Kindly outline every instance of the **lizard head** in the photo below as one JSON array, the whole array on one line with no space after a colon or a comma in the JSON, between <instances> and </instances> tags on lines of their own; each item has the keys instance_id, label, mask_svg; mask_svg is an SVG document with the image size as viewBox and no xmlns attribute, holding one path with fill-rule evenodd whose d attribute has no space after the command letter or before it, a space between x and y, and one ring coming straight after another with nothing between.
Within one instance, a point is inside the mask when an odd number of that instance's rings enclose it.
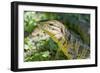
<instances>
[{"instance_id":1,"label":"lizard head","mask_svg":"<svg viewBox=\"0 0 100 73\"><path fill-rule=\"evenodd\" d=\"M53 33L55 36L55 37L59 39L60 38L65 36L65 29L64 25L60 22L56 20L49 20L51 21L42 22L40 26L38 26L44 30L46 30Z\"/></svg>"}]
</instances>

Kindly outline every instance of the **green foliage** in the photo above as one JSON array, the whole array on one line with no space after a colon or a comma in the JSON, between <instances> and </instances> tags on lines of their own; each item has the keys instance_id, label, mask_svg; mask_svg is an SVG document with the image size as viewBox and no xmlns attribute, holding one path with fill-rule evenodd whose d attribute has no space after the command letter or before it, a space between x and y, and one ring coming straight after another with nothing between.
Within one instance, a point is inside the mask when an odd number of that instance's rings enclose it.
<instances>
[{"instance_id":1,"label":"green foliage","mask_svg":"<svg viewBox=\"0 0 100 73\"><path fill-rule=\"evenodd\" d=\"M49 51L44 51L46 52L36 52L34 53L30 56L26 58L25 59L26 63L28 61L45 61L49 59L50 55L49 56Z\"/></svg>"},{"instance_id":2,"label":"green foliage","mask_svg":"<svg viewBox=\"0 0 100 73\"><path fill-rule=\"evenodd\" d=\"M65 59L65 55L61 52L59 52L59 53L56 57L57 49L58 51L58 47L57 43L56 43L50 38L47 40L42 40L36 43L36 48L37 46L36 52L32 53L32 55L29 55L25 57L25 61L40 61L53 60L60 59L58 60L62 59ZM27 39L27 41L28 41L28 40ZM28 44L27 43L27 45L28 45Z\"/></svg>"},{"instance_id":3,"label":"green foliage","mask_svg":"<svg viewBox=\"0 0 100 73\"><path fill-rule=\"evenodd\" d=\"M25 32L31 33L32 31L36 26L36 22L33 16L34 13L32 12L27 12L29 13L25 12L24 15L24 28Z\"/></svg>"},{"instance_id":4,"label":"green foliage","mask_svg":"<svg viewBox=\"0 0 100 73\"><path fill-rule=\"evenodd\" d=\"M25 52L30 50L34 47L31 40L30 41L29 37L26 37L24 40L24 50Z\"/></svg>"}]
</instances>

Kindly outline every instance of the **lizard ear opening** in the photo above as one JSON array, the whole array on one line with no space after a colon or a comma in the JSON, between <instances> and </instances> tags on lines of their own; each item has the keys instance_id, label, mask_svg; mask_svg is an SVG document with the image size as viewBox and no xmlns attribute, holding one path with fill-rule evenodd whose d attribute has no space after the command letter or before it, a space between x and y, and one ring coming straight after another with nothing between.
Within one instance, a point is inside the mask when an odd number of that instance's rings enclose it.
<instances>
[{"instance_id":1,"label":"lizard ear opening","mask_svg":"<svg viewBox=\"0 0 100 73\"><path fill-rule=\"evenodd\" d=\"M61 27L61 32L64 33L63 29Z\"/></svg>"}]
</instances>

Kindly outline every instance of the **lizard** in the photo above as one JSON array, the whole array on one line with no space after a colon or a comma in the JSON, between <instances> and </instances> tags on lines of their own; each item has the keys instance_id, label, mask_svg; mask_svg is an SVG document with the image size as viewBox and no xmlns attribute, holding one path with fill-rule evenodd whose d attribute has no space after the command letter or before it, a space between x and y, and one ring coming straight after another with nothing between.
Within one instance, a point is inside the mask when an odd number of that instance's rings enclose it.
<instances>
[{"instance_id":1,"label":"lizard","mask_svg":"<svg viewBox=\"0 0 100 73\"><path fill-rule=\"evenodd\" d=\"M65 38L65 29L64 25L60 22L56 20L50 20L52 21L41 22L39 26L38 24L39 29L42 29L42 31L49 35L53 40L53 41L57 43L59 47L59 50L57 51L62 51L64 55L65 55L67 59L72 59L72 57L68 52L68 48L72 46L70 45L71 46L67 45L67 40Z\"/></svg>"}]
</instances>

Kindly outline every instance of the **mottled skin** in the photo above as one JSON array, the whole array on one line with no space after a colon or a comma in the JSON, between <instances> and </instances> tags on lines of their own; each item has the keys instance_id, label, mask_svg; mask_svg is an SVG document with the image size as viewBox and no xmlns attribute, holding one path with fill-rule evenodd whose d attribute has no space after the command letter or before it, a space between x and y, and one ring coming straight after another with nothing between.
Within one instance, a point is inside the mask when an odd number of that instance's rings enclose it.
<instances>
[{"instance_id":1,"label":"mottled skin","mask_svg":"<svg viewBox=\"0 0 100 73\"><path fill-rule=\"evenodd\" d=\"M62 23L56 20L51 20L51 21L41 22L40 25L38 26L39 28L38 28L39 30L37 32L36 31L33 32L32 35L35 36L35 34L37 35L42 35L44 32L45 36L49 35L49 37L51 37L58 44L59 47L58 51L62 51L66 57L67 59L72 59L72 56L70 54L68 54L68 47L69 47L69 45L67 45L67 42L65 38L65 28L64 25ZM43 32L41 33L41 32ZM35 32L36 32L36 33ZM39 33L40 32L40 33Z\"/></svg>"}]
</instances>

